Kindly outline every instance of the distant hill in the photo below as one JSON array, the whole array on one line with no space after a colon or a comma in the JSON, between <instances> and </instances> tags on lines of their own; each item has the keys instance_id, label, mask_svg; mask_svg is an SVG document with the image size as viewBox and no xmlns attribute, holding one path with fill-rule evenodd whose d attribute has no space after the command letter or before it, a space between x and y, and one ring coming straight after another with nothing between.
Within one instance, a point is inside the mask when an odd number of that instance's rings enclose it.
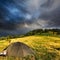
<instances>
[{"instance_id":1,"label":"distant hill","mask_svg":"<svg viewBox=\"0 0 60 60\"><path fill-rule=\"evenodd\" d=\"M37 29L35 30L29 31L28 33L20 35L21 34L12 35L4 36L0 37L0 40L8 39L6 40L10 39L23 37L27 36L40 35L44 36L42 35L47 36L56 36L60 35L60 29Z\"/></svg>"},{"instance_id":2,"label":"distant hill","mask_svg":"<svg viewBox=\"0 0 60 60\"><path fill-rule=\"evenodd\" d=\"M25 34L26 36L35 35L60 35L60 29L37 29L32 31L31 31Z\"/></svg>"}]
</instances>

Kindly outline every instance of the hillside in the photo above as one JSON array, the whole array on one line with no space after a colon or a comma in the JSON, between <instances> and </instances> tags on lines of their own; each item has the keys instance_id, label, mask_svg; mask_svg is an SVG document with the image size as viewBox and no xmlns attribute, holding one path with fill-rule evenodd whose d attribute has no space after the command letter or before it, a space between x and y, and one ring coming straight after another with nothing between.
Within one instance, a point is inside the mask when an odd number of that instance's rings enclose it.
<instances>
[{"instance_id":1,"label":"hillside","mask_svg":"<svg viewBox=\"0 0 60 60\"><path fill-rule=\"evenodd\" d=\"M2 51L5 47L14 42L18 42L16 41L22 42L26 44L32 48L35 52L36 54L35 53L36 59L37 60L60 60L60 38L59 37L47 36L26 36L28 37L19 38L11 39L11 42L7 41L8 40L4 40L2 41L1 39L0 44L0 51Z\"/></svg>"},{"instance_id":2,"label":"hillside","mask_svg":"<svg viewBox=\"0 0 60 60\"><path fill-rule=\"evenodd\" d=\"M60 29L34 29L36 30L29 31L29 32L25 34L25 36L38 35L46 35L44 36L48 35L50 36L53 35L51 36L56 35L60 35Z\"/></svg>"}]
</instances>

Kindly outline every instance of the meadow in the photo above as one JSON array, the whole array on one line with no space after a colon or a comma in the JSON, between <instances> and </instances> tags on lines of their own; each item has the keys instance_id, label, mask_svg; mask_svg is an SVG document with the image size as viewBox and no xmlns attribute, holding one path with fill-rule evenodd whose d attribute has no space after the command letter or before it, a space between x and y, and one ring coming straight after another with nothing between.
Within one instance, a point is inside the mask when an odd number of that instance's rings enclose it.
<instances>
[{"instance_id":1,"label":"meadow","mask_svg":"<svg viewBox=\"0 0 60 60\"><path fill-rule=\"evenodd\" d=\"M35 54L36 60L60 60L60 37L54 36L56 37L52 36L28 36L19 38L10 39L11 41L10 43L9 40L0 40L0 52L6 47L10 44L14 42L22 42L26 44L30 47L35 51ZM0 57L0 60L7 60L4 56L3 58L1 57ZM7 59L10 60L12 59ZM25 59L28 60L30 59Z\"/></svg>"}]
</instances>

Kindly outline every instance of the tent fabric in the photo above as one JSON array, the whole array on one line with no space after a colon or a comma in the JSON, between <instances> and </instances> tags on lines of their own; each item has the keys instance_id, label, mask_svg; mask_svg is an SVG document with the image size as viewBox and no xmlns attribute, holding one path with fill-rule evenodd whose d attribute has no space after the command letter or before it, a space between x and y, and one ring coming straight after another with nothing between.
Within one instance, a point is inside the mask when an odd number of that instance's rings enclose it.
<instances>
[{"instance_id":1,"label":"tent fabric","mask_svg":"<svg viewBox=\"0 0 60 60\"><path fill-rule=\"evenodd\" d=\"M30 47L23 43L19 42L16 42L11 44L5 49L3 50L6 50L6 55L9 56L22 57L24 57L30 55L34 55L34 52Z\"/></svg>"}]
</instances>

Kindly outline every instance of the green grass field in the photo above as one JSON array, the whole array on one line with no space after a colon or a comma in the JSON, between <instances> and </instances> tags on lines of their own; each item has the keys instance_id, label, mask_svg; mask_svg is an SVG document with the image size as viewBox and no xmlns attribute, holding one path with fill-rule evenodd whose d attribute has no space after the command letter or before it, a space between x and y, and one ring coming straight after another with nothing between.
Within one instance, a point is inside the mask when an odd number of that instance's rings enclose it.
<instances>
[{"instance_id":1,"label":"green grass field","mask_svg":"<svg viewBox=\"0 0 60 60\"><path fill-rule=\"evenodd\" d=\"M7 46L12 43L15 42L22 42L26 44L32 48L35 52L36 60L60 60L60 38L59 37L47 36L29 36L20 38L11 39L11 43L8 42L10 41L5 40L1 40L0 43L0 52ZM3 60L2 58L1 60ZM6 59L5 58L5 60L6 60ZM29 59L28 58L28 60L29 60Z\"/></svg>"}]
</instances>

